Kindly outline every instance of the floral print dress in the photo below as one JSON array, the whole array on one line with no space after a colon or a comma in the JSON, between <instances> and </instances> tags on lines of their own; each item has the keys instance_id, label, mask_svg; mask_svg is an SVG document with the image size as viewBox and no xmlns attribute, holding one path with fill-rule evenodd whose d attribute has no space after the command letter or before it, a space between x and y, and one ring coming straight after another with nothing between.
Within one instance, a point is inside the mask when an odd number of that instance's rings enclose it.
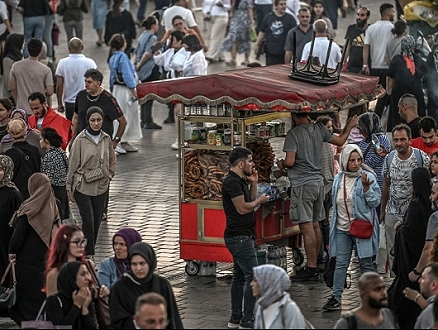
<instances>
[{"instance_id":1,"label":"floral print dress","mask_svg":"<svg viewBox=\"0 0 438 330\"><path fill-rule=\"evenodd\" d=\"M248 34L248 29L250 25L248 10L253 8L253 4L252 0L241 0L238 6L238 10L234 9L234 11L230 21L230 26L228 34L222 44L221 51L230 51L234 42L238 43L237 44L239 54L246 53L250 53L251 49Z\"/></svg>"}]
</instances>

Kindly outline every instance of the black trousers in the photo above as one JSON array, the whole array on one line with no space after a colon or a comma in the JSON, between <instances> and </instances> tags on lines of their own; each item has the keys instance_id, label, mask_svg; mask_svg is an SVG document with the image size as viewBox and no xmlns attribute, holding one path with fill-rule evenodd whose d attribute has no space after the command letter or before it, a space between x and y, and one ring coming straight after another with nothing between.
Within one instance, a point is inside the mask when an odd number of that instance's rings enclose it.
<instances>
[{"instance_id":1,"label":"black trousers","mask_svg":"<svg viewBox=\"0 0 438 330\"><path fill-rule=\"evenodd\" d=\"M96 196L91 196L80 193L79 191L75 191L74 196L77 205L79 210L80 215L82 219L82 228L84 235L87 240L86 253L87 256L95 254L95 246L97 239L99 229L102 218L104 208L106 193Z\"/></svg>"},{"instance_id":2,"label":"black trousers","mask_svg":"<svg viewBox=\"0 0 438 330\"><path fill-rule=\"evenodd\" d=\"M52 188L54 192L55 196L59 201L58 205L60 214L62 220L69 218L70 210L69 206L69 202L67 193L66 186L60 186L52 185Z\"/></svg>"},{"instance_id":3,"label":"black trousers","mask_svg":"<svg viewBox=\"0 0 438 330\"><path fill-rule=\"evenodd\" d=\"M388 73L388 69L371 69L371 75L379 77L379 84L383 86L386 90L386 77ZM382 98L378 99L375 110L375 113L381 118L384 108L388 101L389 96L387 95L386 95Z\"/></svg>"}]
</instances>

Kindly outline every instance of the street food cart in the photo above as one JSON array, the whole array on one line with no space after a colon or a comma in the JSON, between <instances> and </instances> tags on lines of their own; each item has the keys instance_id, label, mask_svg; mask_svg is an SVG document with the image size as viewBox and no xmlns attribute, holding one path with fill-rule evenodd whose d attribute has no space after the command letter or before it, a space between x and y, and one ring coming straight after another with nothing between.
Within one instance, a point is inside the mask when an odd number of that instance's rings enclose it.
<instances>
[{"instance_id":1,"label":"street food cart","mask_svg":"<svg viewBox=\"0 0 438 330\"><path fill-rule=\"evenodd\" d=\"M248 68L203 76L167 80L140 84L137 88L140 104L152 99L164 103L180 103L184 104L179 120L179 157L180 257L187 261L186 272L191 275L198 274L200 261L221 262L232 262L232 257L224 244L223 235L226 221L222 206L221 186L222 180L228 171L228 153L236 146L245 146L253 150L253 157L261 182L269 187L261 192L272 192L272 200L255 211L257 244L267 243L288 245L294 249L294 262L299 265L304 259L300 251L301 237L298 226L293 224L289 217L289 198L270 186L271 169L275 161L275 155L269 140L275 137L284 137L287 129L284 124L285 119L290 120L290 112L323 112L337 111L374 100L386 93L378 84L378 77L342 73L339 83L328 86L320 86L305 82L291 80L288 76L290 65L276 65L267 67Z\"/></svg>"}]
</instances>

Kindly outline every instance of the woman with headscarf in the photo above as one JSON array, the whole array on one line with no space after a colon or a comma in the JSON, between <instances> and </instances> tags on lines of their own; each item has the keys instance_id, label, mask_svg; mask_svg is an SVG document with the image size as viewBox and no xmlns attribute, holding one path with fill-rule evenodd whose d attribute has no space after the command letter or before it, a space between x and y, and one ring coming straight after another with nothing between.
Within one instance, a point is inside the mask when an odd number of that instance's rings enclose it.
<instances>
[{"instance_id":1,"label":"woman with headscarf","mask_svg":"<svg viewBox=\"0 0 438 330\"><path fill-rule=\"evenodd\" d=\"M14 166L12 159L5 155L0 155L0 234L0 275L2 275L8 265L8 257L9 242L13 232L13 229L9 226L9 222L13 214L19 207L23 199L22 195L12 181ZM9 316L7 309L0 309L0 316Z\"/></svg>"},{"instance_id":2,"label":"woman with headscarf","mask_svg":"<svg viewBox=\"0 0 438 330\"><path fill-rule=\"evenodd\" d=\"M88 108L86 117L88 126L76 137L71 148L69 158L69 168L66 187L69 199L77 204L82 221L82 227L84 234L87 239L86 256L94 256L99 227L102 219L107 192L109 188L110 181L115 174L116 162L115 152L112 143L111 137L102 130L104 114L101 108L95 106Z\"/></svg>"},{"instance_id":3,"label":"woman with headscarf","mask_svg":"<svg viewBox=\"0 0 438 330\"><path fill-rule=\"evenodd\" d=\"M12 33L6 37L3 52L1 58L1 62L3 70L3 96L13 100L11 92L12 89L10 83L10 73L12 65L23 58L23 54L22 51L24 43L24 34Z\"/></svg>"},{"instance_id":4,"label":"woman with headscarf","mask_svg":"<svg viewBox=\"0 0 438 330\"><path fill-rule=\"evenodd\" d=\"M41 162L41 157L37 148L29 144L25 139L27 132L27 123L22 119L12 119L8 124L8 133L14 140L12 147L4 153L13 160L15 169L12 180L23 195L24 199L29 197L28 185L28 181L33 173L40 172Z\"/></svg>"},{"instance_id":5,"label":"woman with headscarf","mask_svg":"<svg viewBox=\"0 0 438 330\"><path fill-rule=\"evenodd\" d=\"M20 118L24 120L27 125L25 140L30 144L38 148L41 157L44 157L45 151L41 148L40 141L40 133L35 129L31 128L28 122L28 116L24 109L13 109L10 115L11 119ZM14 142L14 138L8 133L1 139L0 146L0 154L4 153L11 148Z\"/></svg>"},{"instance_id":6,"label":"woman with headscarf","mask_svg":"<svg viewBox=\"0 0 438 330\"><path fill-rule=\"evenodd\" d=\"M89 286L91 278L86 266L81 261L70 261L61 267L57 281L57 286L58 292L52 295L47 298L45 308L47 320L52 322L55 325L71 325L73 329L97 329L94 307L92 303L92 294Z\"/></svg>"},{"instance_id":7,"label":"woman with headscarf","mask_svg":"<svg viewBox=\"0 0 438 330\"><path fill-rule=\"evenodd\" d=\"M129 250L129 261L131 270L125 273L121 279L115 283L111 291L110 300L110 305L111 323L114 329L133 329L134 327L132 316L135 314L135 303L137 298L144 293L153 292L159 293L166 299L167 305L167 312L169 321L167 329L182 329L183 327L172 288L168 280L154 273L157 266L157 259L154 249L148 243L138 242L133 244Z\"/></svg>"},{"instance_id":8,"label":"woman with headscarf","mask_svg":"<svg viewBox=\"0 0 438 330\"><path fill-rule=\"evenodd\" d=\"M17 294L17 304L10 309L11 318L19 325L22 321L35 319L41 306L45 299L45 295L42 289L44 285L43 281L45 268L45 259L52 240L60 224L60 220L59 212L49 178L44 173L34 173L29 180L29 189L30 197L23 202L15 214L10 223L14 230L10 241L9 256L16 264Z\"/></svg>"},{"instance_id":9,"label":"woman with headscarf","mask_svg":"<svg viewBox=\"0 0 438 330\"><path fill-rule=\"evenodd\" d=\"M291 284L288 274L283 268L270 264L267 264L254 267L253 271L254 275L251 284L253 295L258 299L255 306L255 316L254 329L302 329L306 328L306 321L300 309L295 302L291 300L290 296L287 292Z\"/></svg>"},{"instance_id":10,"label":"woman with headscarf","mask_svg":"<svg viewBox=\"0 0 438 330\"><path fill-rule=\"evenodd\" d=\"M335 176L332 191L333 215L330 228L329 255L336 258L332 296L323 307L324 311L341 310L341 300L348 266L350 262L353 246L356 245L356 250L359 260L361 274L370 271L374 271L372 257L377 254L379 235L379 220L375 209L381 202L381 192L374 171L368 166L363 163L363 154L359 147L353 144L347 144L343 149L340 158L341 171ZM350 234L351 222L356 219L367 220L374 227L370 238L355 238Z\"/></svg>"},{"instance_id":11,"label":"woman with headscarf","mask_svg":"<svg viewBox=\"0 0 438 330\"><path fill-rule=\"evenodd\" d=\"M412 170L412 178L413 192L412 199L409 205L402 222L397 228L393 250L394 258L392 270L396 276L388 290L388 300L390 309L394 312L397 322L401 328L409 329L413 329L417 318L421 312L421 308L415 302L405 298L403 292L406 287L419 291L419 286L418 282L410 282L408 275L416 266L422 253L423 245L418 243L425 241L428 220L432 212L431 202L429 198L431 191L431 179L429 171L423 167L419 167Z\"/></svg>"},{"instance_id":12,"label":"woman with headscarf","mask_svg":"<svg viewBox=\"0 0 438 330\"><path fill-rule=\"evenodd\" d=\"M425 71L425 65L421 58L415 53L416 41L412 36L408 35L401 39L401 54L394 56L390 63L387 78L387 94L390 95L390 104L391 108L389 113L387 131L391 131L394 126L402 122L398 110L398 102L401 96L407 93L413 94L416 98L418 103L418 114L421 118L426 115L426 107L424 97L422 81Z\"/></svg>"},{"instance_id":13,"label":"woman with headscarf","mask_svg":"<svg viewBox=\"0 0 438 330\"><path fill-rule=\"evenodd\" d=\"M114 256L105 259L101 261L97 275L99 281L101 285L106 285L110 290L114 284L122 277L124 273L130 271L130 266L128 256L128 252L130 248L134 243L143 241L141 236L134 228L122 228L113 235L112 244L114 252Z\"/></svg>"}]
</instances>

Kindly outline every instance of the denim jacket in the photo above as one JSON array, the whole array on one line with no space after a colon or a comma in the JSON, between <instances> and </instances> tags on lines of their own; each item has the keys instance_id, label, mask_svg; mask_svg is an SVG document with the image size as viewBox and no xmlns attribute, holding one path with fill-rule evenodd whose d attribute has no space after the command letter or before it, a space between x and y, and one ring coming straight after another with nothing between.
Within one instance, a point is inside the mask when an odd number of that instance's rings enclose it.
<instances>
[{"instance_id":1,"label":"denim jacket","mask_svg":"<svg viewBox=\"0 0 438 330\"><path fill-rule=\"evenodd\" d=\"M364 171L370 180L374 180L367 192L364 192L360 175L355 181L354 186L354 193L352 199L352 209L351 220L356 219L360 219L367 220L373 223L374 221L373 233L370 239L360 239L356 238L355 242L359 259L360 258L371 257L377 253L379 240L379 220L377 215L375 209L381 202L381 192L375 175L368 171ZM335 176L332 189L332 199L333 205L332 220L330 225L329 244L329 253L330 257L336 257L336 233L339 229L336 228L338 214L337 212L336 197L341 186L341 181L343 178L343 172L340 172Z\"/></svg>"},{"instance_id":2,"label":"denim jacket","mask_svg":"<svg viewBox=\"0 0 438 330\"><path fill-rule=\"evenodd\" d=\"M136 87L135 75L135 71L134 66L128 57L124 52L120 51L115 51L111 57L109 61L110 75L110 90L112 94L113 92L114 85L116 73L120 73L122 76L126 86L130 89L132 89Z\"/></svg>"},{"instance_id":3,"label":"denim jacket","mask_svg":"<svg viewBox=\"0 0 438 330\"><path fill-rule=\"evenodd\" d=\"M101 285L105 285L109 289L111 290L112 286L117 282L118 278L117 271L117 267L113 258L114 257L110 257L102 260L99 266L97 277Z\"/></svg>"},{"instance_id":4,"label":"denim jacket","mask_svg":"<svg viewBox=\"0 0 438 330\"><path fill-rule=\"evenodd\" d=\"M290 299L289 293L285 293L282 298L278 307L273 323L270 325L265 325L267 329L306 329L306 322L304 317L300 309L296 303ZM255 316L254 329L264 329L263 318L263 310L260 305L256 304L255 309ZM282 318L281 308L284 304L284 315Z\"/></svg>"}]
</instances>

